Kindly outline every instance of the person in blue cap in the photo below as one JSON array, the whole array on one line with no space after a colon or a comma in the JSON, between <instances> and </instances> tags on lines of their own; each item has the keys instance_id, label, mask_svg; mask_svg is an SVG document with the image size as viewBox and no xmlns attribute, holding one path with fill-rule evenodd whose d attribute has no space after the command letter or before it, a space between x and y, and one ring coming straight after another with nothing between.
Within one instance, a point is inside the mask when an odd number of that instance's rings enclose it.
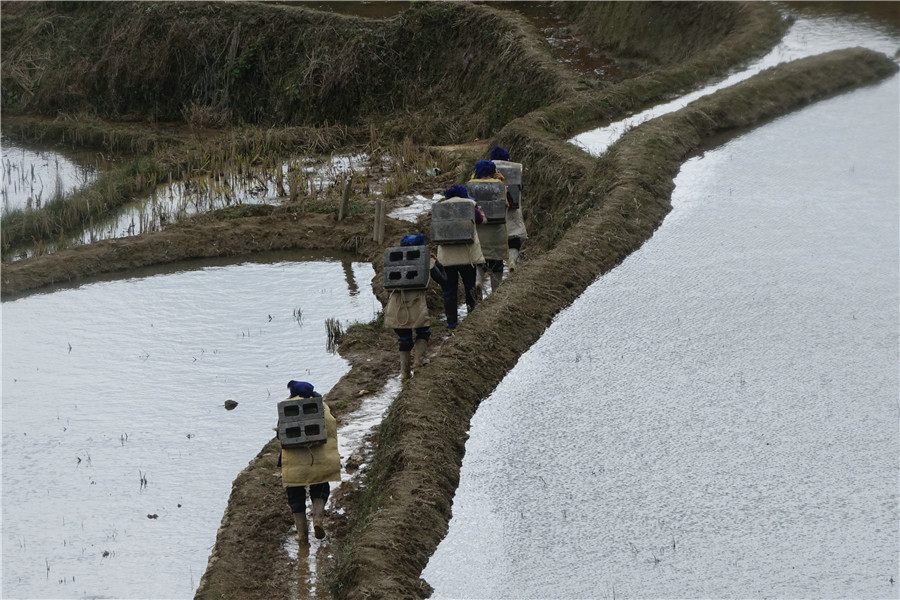
<instances>
[{"instance_id":1,"label":"person in blue cap","mask_svg":"<svg viewBox=\"0 0 900 600\"><path fill-rule=\"evenodd\" d=\"M384 325L393 329L397 335L400 355L401 383L406 382L412 375L411 365L417 368L427 363L427 347L430 336L430 316L427 305L426 288L420 289L391 289L384 310ZM433 254L430 258L430 277L440 285L446 280L446 274L441 264ZM401 247L426 245L425 234L405 235L400 242Z\"/></svg>"},{"instance_id":2,"label":"person in blue cap","mask_svg":"<svg viewBox=\"0 0 900 600\"><path fill-rule=\"evenodd\" d=\"M494 223L484 222L477 226L478 234L484 259L484 263L477 268L476 283L476 294L481 298L484 294L484 280L486 275L490 273L491 290L495 291L502 281L504 264L508 257L508 240L506 220ZM498 172L495 164L491 161L482 160L476 162L470 182L481 181L488 183L496 182L503 185L502 198L506 197L505 179L502 174Z\"/></svg>"},{"instance_id":3,"label":"person in blue cap","mask_svg":"<svg viewBox=\"0 0 900 600\"><path fill-rule=\"evenodd\" d=\"M515 192L519 202L510 202L507 212L508 258L507 264L510 271L514 271L518 266L518 260L523 241L528 238L520 196L524 187L522 183L522 167L521 163L512 162L509 151L499 146L495 146L489 153L489 158L504 176L511 195Z\"/></svg>"},{"instance_id":4,"label":"person in blue cap","mask_svg":"<svg viewBox=\"0 0 900 600\"><path fill-rule=\"evenodd\" d=\"M453 330L458 326L458 286L461 278L463 284L466 304L469 313L474 309L477 301L475 290L476 276L476 266L485 262L477 232L472 243L456 244L438 244L437 261L443 265L447 277L441 284L444 308L448 329ZM444 191L442 203L476 203L469 196L466 188L460 185L456 185ZM484 221L484 213L476 205L475 216L476 227Z\"/></svg>"},{"instance_id":5,"label":"person in blue cap","mask_svg":"<svg viewBox=\"0 0 900 600\"><path fill-rule=\"evenodd\" d=\"M297 529L299 543L308 543L308 524L306 512L307 487L312 507L313 527L316 538L321 539L325 537L324 522L324 508L330 493L330 481L341 481L341 460L337 443L337 425L328 405L323 401L327 440L317 445L291 448L282 448L278 463L282 470L282 484L286 491L287 501L293 515ZM321 397L313 385L307 382L291 380L288 384L289 398L300 398Z\"/></svg>"}]
</instances>

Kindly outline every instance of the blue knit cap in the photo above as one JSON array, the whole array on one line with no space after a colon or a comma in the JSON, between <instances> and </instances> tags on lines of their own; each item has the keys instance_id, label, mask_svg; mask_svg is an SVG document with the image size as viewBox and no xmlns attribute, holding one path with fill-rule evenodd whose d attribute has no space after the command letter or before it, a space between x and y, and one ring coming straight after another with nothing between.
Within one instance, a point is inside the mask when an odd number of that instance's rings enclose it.
<instances>
[{"instance_id":1,"label":"blue knit cap","mask_svg":"<svg viewBox=\"0 0 900 600\"><path fill-rule=\"evenodd\" d=\"M411 235L406 235L401 239L400 244L401 247L416 246L421 246L426 244L426 239L424 234L409 234Z\"/></svg>"},{"instance_id":2,"label":"blue knit cap","mask_svg":"<svg viewBox=\"0 0 900 600\"><path fill-rule=\"evenodd\" d=\"M491 161L499 160L506 161L510 161L510 155L509 151L499 146L495 146L489 153L489 157Z\"/></svg>"},{"instance_id":3,"label":"blue knit cap","mask_svg":"<svg viewBox=\"0 0 900 600\"><path fill-rule=\"evenodd\" d=\"M465 186L459 185L455 185L448 189L443 192L444 199L447 199L455 197L464 198L469 198L467 190Z\"/></svg>"},{"instance_id":4,"label":"blue knit cap","mask_svg":"<svg viewBox=\"0 0 900 600\"><path fill-rule=\"evenodd\" d=\"M488 178L497 173L496 165L491 161L481 160L475 163L474 171L476 179L481 179Z\"/></svg>"},{"instance_id":5,"label":"blue knit cap","mask_svg":"<svg viewBox=\"0 0 900 600\"><path fill-rule=\"evenodd\" d=\"M292 398L298 396L304 398L308 398L312 397L314 390L314 386L307 382L291 380L287 385Z\"/></svg>"}]
</instances>

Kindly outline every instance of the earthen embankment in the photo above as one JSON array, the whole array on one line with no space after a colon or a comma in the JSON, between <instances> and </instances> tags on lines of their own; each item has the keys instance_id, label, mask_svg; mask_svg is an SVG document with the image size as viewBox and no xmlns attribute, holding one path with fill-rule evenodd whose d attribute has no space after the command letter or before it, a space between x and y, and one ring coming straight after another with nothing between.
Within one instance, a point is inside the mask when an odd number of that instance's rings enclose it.
<instances>
[{"instance_id":1,"label":"earthen embankment","mask_svg":"<svg viewBox=\"0 0 900 600\"><path fill-rule=\"evenodd\" d=\"M334 576L334 595L341 598L426 598L429 586L418 577L447 528L471 415L523 353L541 334L559 310L572 302L598 276L610 270L651 236L669 210L674 178L682 162L708 140L723 133L757 125L816 100L894 74L898 66L884 55L861 49L848 49L790 63L764 72L747 81L704 98L675 113L651 121L624 135L596 165L580 190L592 208L566 232L552 250L531 261L508 280L467 318L464 327L444 343L439 356L404 388L381 427L381 440L365 494L369 497L369 512L353 515L359 526L344 548Z\"/></svg>"},{"instance_id":2,"label":"earthen embankment","mask_svg":"<svg viewBox=\"0 0 900 600\"><path fill-rule=\"evenodd\" d=\"M610 3L567 4L567 16L594 44L647 62L640 76L596 90L583 90L565 66L553 63L537 34L523 19L488 6L459 3L419 3L397 17L376 23L288 7L248 3L53 3L3 7L3 110L58 119L46 129L29 120L27 130L66 139L85 121L175 119L194 127L189 137L194 144L200 128L253 125L249 139L279 138L268 148L276 155L296 150L311 132L341 124L328 140L379 143L382 135L435 145L482 140L484 151L496 142L527 166L528 239L522 267L474 311L400 393L382 425L364 486L341 499L347 516L335 531L327 582L335 598L422 598L430 591L419 575L447 530L470 419L477 408L565 306L652 236L668 212L673 180L682 162L711 139L760 124L812 101L891 75L898 67L885 56L856 48L781 66L630 131L597 160L567 142L570 135L604 124L720 77L775 45L787 26L772 5L761 3ZM371 242L371 211L337 223L332 214L313 214L292 203L282 207L233 207L130 240L114 240L3 265L2 293L21 293L45 285L160 263L214 256L239 256L272 249L315 248L350 250L370 260L407 229L402 223L389 224L384 245ZM290 585L269 579L289 576L283 544L292 522L275 486L273 450L270 444L237 479L198 598L266 598L288 596ZM353 371L329 393L332 406L349 405L365 365L364 351L390 355L392 333L372 327L372 347L359 349ZM182 137L165 134L146 148L160 156L186 161ZM67 55L59 45L82 39L87 49ZM188 169L205 169L206 155L185 163ZM123 134L133 151L144 152L136 136ZM303 136L277 135L291 126L304 128ZM649 33L638 30L650 15L656 25ZM87 24L101 25L100 43L86 39L97 30ZM164 57L147 70L138 67L151 57ZM93 132L89 138L102 146L104 134ZM367 378L387 377L385 371L371 370ZM65 37L83 29L83 39Z\"/></svg>"}]
</instances>

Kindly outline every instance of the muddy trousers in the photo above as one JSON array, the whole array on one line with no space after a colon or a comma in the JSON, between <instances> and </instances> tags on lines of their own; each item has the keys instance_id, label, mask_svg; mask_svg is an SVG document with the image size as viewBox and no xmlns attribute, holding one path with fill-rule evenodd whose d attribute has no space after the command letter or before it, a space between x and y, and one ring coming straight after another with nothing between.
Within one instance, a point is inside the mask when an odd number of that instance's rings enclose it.
<instances>
[{"instance_id":1,"label":"muddy trousers","mask_svg":"<svg viewBox=\"0 0 900 600\"><path fill-rule=\"evenodd\" d=\"M287 500L293 514L294 513L306 513L306 498L307 492L305 486L292 486L286 488ZM321 499L327 502L330 492L330 486L328 482L309 485L309 495L311 500Z\"/></svg>"},{"instance_id":2,"label":"muddy trousers","mask_svg":"<svg viewBox=\"0 0 900 600\"><path fill-rule=\"evenodd\" d=\"M491 292L495 291L502 281L504 264L503 260L491 259L486 259L485 263L477 266L476 284L479 289L479 297L483 297L485 293L485 285L484 281L487 275L490 275L491 288Z\"/></svg>"},{"instance_id":3,"label":"muddy trousers","mask_svg":"<svg viewBox=\"0 0 900 600\"><path fill-rule=\"evenodd\" d=\"M396 328L394 330L397 335L398 342L400 351L410 351L414 348L413 329L405 328L406 329ZM415 328L415 338L419 339L430 340L430 326Z\"/></svg>"},{"instance_id":4,"label":"muddy trousers","mask_svg":"<svg viewBox=\"0 0 900 600\"><path fill-rule=\"evenodd\" d=\"M457 265L453 266L444 266L446 280L441 282L444 307L448 329L454 329L458 324L458 285L461 278L464 287L466 304L469 311L473 310L476 304L475 283L476 269L474 265Z\"/></svg>"},{"instance_id":5,"label":"muddy trousers","mask_svg":"<svg viewBox=\"0 0 900 600\"><path fill-rule=\"evenodd\" d=\"M508 238L509 257L507 263L510 271L514 271L518 266L518 257L521 250L522 242L522 238L514 237L516 238Z\"/></svg>"}]
</instances>

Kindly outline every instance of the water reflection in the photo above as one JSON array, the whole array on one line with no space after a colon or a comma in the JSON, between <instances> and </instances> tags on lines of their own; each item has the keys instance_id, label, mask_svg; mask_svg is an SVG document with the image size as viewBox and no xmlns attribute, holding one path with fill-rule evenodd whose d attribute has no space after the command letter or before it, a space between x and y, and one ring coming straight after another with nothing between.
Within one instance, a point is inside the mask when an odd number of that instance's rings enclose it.
<instances>
[{"instance_id":1,"label":"water reflection","mask_svg":"<svg viewBox=\"0 0 900 600\"><path fill-rule=\"evenodd\" d=\"M370 190L374 194L380 194L380 185L391 175L390 159L384 155L375 157L364 154L353 154L322 157L300 156L265 167L237 169L213 169L186 180L169 182L158 186L147 196L126 205L109 217L86 225L83 231L60 242L13 249L10 253L11 258L19 259L52 252L64 247L158 231L169 223L204 212L245 204L278 204L289 200L306 202L304 208L316 211L339 195L346 177L359 176L371 182L376 189ZM20 170L27 171L35 168L35 163L24 162ZM28 208L40 208L39 204L34 204ZM385 173L380 178L372 173ZM43 155L25 155L29 158Z\"/></svg>"},{"instance_id":2,"label":"water reflection","mask_svg":"<svg viewBox=\"0 0 900 600\"><path fill-rule=\"evenodd\" d=\"M45 149L30 149L14 143L6 137L0 137L2 148L0 183L0 197L2 201L0 216L15 210L38 209L55 199L60 198L93 182L98 174L98 168L94 163L68 157L57 152Z\"/></svg>"},{"instance_id":3,"label":"water reflection","mask_svg":"<svg viewBox=\"0 0 900 600\"><path fill-rule=\"evenodd\" d=\"M371 281L371 266L366 263L343 264L339 261L279 262L218 266L116 281L104 281L3 302L3 588L9 597L144 597L191 597L204 571L233 479L272 436L276 401L283 399L285 383L292 378L307 378L325 392L347 371L344 359L326 352L325 319L336 318L345 323L371 320L379 306L368 285L357 285L353 296L347 283L348 267L354 280ZM231 398L239 403L231 412L222 405ZM302 324L292 315L301 306Z\"/></svg>"},{"instance_id":4,"label":"water reflection","mask_svg":"<svg viewBox=\"0 0 900 600\"><path fill-rule=\"evenodd\" d=\"M568 141L582 148L593 156L600 156L628 130L656 117L681 109L697 99L745 80L768 68L805 57L854 46L861 46L892 56L900 49L900 39L892 27L861 17L837 20L815 14L797 18L781 42L768 54L747 68L733 74L719 82L678 98L670 102L657 105L623 120L577 135Z\"/></svg>"}]
</instances>

